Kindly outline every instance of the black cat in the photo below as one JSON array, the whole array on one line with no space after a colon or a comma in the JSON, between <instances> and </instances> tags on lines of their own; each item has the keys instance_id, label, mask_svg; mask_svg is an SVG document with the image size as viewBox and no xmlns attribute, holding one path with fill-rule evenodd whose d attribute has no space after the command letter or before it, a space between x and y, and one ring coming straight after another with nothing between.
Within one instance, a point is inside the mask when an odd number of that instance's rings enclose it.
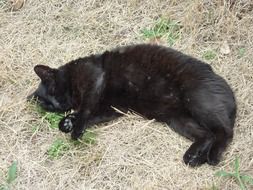
<instances>
[{"instance_id":1,"label":"black cat","mask_svg":"<svg viewBox=\"0 0 253 190\"><path fill-rule=\"evenodd\" d=\"M183 157L185 163L194 166L200 165L206 162L211 165L216 165L219 161L222 153L233 136L233 130L236 114L236 103L232 90L223 78L214 73L212 69L208 64L169 48L155 45L140 44L136 45L117 48L97 55L93 55L72 61L57 69L54 69L47 66L39 65L35 66L34 70L41 80L39 87L29 98L33 97L37 98L41 106L50 111L67 111L71 109L75 110L74 114L70 114L63 118L59 124L59 129L64 132L71 132L72 139L78 139L89 125L109 121L122 115L110 107L113 106L123 111L131 109L150 119L154 118L158 121L165 122L173 129L180 134L194 141Z\"/></svg>"}]
</instances>

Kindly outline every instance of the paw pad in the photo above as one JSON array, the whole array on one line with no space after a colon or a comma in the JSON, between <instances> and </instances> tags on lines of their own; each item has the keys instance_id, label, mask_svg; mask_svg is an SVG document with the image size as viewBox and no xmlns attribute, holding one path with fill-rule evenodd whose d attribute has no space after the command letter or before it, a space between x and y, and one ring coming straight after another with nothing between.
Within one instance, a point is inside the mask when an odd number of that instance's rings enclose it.
<instances>
[{"instance_id":1,"label":"paw pad","mask_svg":"<svg viewBox=\"0 0 253 190\"><path fill-rule=\"evenodd\" d=\"M64 126L66 130L71 131L73 129L73 125L71 120L67 118L66 120L65 118L65 121L63 125Z\"/></svg>"},{"instance_id":2,"label":"paw pad","mask_svg":"<svg viewBox=\"0 0 253 190\"><path fill-rule=\"evenodd\" d=\"M76 118L74 114L69 114L71 115L68 115L60 121L59 125L59 129L63 132L67 133L72 131L74 127L74 123Z\"/></svg>"}]
</instances>

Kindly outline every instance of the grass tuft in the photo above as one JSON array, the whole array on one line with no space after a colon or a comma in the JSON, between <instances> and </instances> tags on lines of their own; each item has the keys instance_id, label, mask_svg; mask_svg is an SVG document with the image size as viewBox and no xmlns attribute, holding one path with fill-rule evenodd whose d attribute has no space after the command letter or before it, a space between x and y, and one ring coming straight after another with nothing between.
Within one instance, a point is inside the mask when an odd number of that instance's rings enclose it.
<instances>
[{"instance_id":1,"label":"grass tuft","mask_svg":"<svg viewBox=\"0 0 253 190\"><path fill-rule=\"evenodd\" d=\"M244 48L239 48L238 51L238 57L241 58L245 55L246 51L246 49Z\"/></svg>"},{"instance_id":2,"label":"grass tuft","mask_svg":"<svg viewBox=\"0 0 253 190\"><path fill-rule=\"evenodd\" d=\"M236 180L239 184L241 190L245 190L247 189L245 184L251 185L253 189L253 178L251 176L243 174L240 173L239 164L239 160L240 159L236 158L234 164L234 171L232 172L227 172L223 170L219 171L215 173L215 176L224 177L228 177L236 179Z\"/></svg>"},{"instance_id":3,"label":"grass tuft","mask_svg":"<svg viewBox=\"0 0 253 190\"><path fill-rule=\"evenodd\" d=\"M47 121L50 123L50 128L54 129L58 129L58 124L64 116L64 114L52 112L48 112L44 110L44 109L37 105L36 107L36 111Z\"/></svg>"},{"instance_id":4,"label":"grass tuft","mask_svg":"<svg viewBox=\"0 0 253 190\"><path fill-rule=\"evenodd\" d=\"M137 1L74 0L44 1L39 0L27 1L20 11L10 12L9 0L0 0L0 121L0 184L6 184L8 166L3 163L8 163L11 158L17 158L23 161L17 164L22 170L22 175L18 173L18 177L11 185L11 189L41 189L45 186L48 190L61 189L76 189L80 186L84 189L156 189L211 189L214 176L213 169L221 167L229 167L225 164L237 154L241 154L240 170L253 177L252 162L252 129L253 75L252 52L253 26L252 1L247 0L233 1L210 0L182 1ZM190 142L172 131L159 122L153 122L146 125L148 121L131 115L124 116L114 121L104 124L95 130L100 136L96 138L97 144L89 146L82 142L78 145L74 145L69 134L58 133L58 129L50 129L49 122L45 119L41 121L42 116L37 113L34 105L30 110L24 98L38 86L39 80L32 68L38 64L48 65L55 68L76 58L109 50L121 45L126 45L147 42L157 42L143 36L142 29L152 30L159 21L160 16L176 22L180 27L175 33L179 32L179 37L172 46L187 54L202 57L204 50L216 50L216 58L211 61L214 68L221 76L226 77L234 92L237 100L238 108L237 124L234 128L235 138L224 155L222 163L215 167L205 165L196 169L185 167L182 162L182 156ZM53 162L49 161L49 154L43 154L53 143L58 138L64 139L70 146L70 150L66 151L63 156ZM214 184L220 189L240 189L233 177L221 178L215 177ZM231 52L224 57L220 52L223 41L228 41ZM158 42L168 47L166 33ZM33 127L39 127L36 133L31 133ZM6 168L6 179L1 174Z\"/></svg>"},{"instance_id":5,"label":"grass tuft","mask_svg":"<svg viewBox=\"0 0 253 190\"><path fill-rule=\"evenodd\" d=\"M81 139L77 141L75 140L71 140L68 142L63 139L60 138L55 140L51 145L48 150L47 153L48 154L50 159L57 159L65 154L70 149L72 145L76 146L77 145L84 145L82 144L88 145L92 145L96 143L96 138L97 134L93 131L89 130L87 130L83 135Z\"/></svg>"},{"instance_id":6,"label":"grass tuft","mask_svg":"<svg viewBox=\"0 0 253 190\"><path fill-rule=\"evenodd\" d=\"M210 60L214 60L215 59L217 55L215 51L213 50L206 50L203 54L203 56L202 54L203 59L210 61Z\"/></svg>"},{"instance_id":7,"label":"grass tuft","mask_svg":"<svg viewBox=\"0 0 253 190\"><path fill-rule=\"evenodd\" d=\"M10 184L15 181L15 180L17 177L17 163L15 160L11 165L8 170L8 174L7 176L6 183L1 185L0 186L0 190L9 190L10 188Z\"/></svg>"},{"instance_id":8,"label":"grass tuft","mask_svg":"<svg viewBox=\"0 0 253 190\"><path fill-rule=\"evenodd\" d=\"M161 18L150 28L143 28L145 29L141 30L141 33L144 39L159 39L164 38L167 42L169 46L172 46L179 37L180 35L180 31L179 33L180 26L178 22L172 20L168 20L163 18Z\"/></svg>"},{"instance_id":9,"label":"grass tuft","mask_svg":"<svg viewBox=\"0 0 253 190\"><path fill-rule=\"evenodd\" d=\"M87 131L83 134L82 141L86 143L87 144L95 144L96 142L96 138L97 134L93 131L89 130L85 130Z\"/></svg>"},{"instance_id":10,"label":"grass tuft","mask_svg":"<svg viewBox=\"0 0 253 190\"><path fill-rule=\"evenodd\" d=\"M62 139L56 139L52 144L48 150L47 153L51 159L56 159L63 155L64 153L70 149L70 144L65 141Z\"/></svg>"}]
</instances>

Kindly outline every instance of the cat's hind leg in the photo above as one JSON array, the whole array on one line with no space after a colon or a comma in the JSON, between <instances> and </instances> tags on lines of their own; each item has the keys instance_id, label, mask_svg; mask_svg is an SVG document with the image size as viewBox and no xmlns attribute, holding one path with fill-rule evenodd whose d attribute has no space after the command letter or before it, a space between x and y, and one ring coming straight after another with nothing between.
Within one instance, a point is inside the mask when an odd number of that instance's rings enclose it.
<instances>
[{"instance_id":1,"label":"cat's hind leg","mask_svg":"<svg viewBox=\"0 0 253 190\"><path fill-rule=\"evenodd\" d=\"M207 157L207 163L211 165L217 165L220 161L221 156L224 151L229 143L230 143L233 137L233 132L232 128L226 128L221 122L217 127L213 127L212 130L215 136L215 139L212 145ZM228 124L227 126L229 126Z\"/></svg>"},{"instance_id":2,"label":"cat's hind leg","mask_svg":"<svg viewBox=\"0 0 253 190\"><path fill-rule=\"evenodd\" d=\"M182 135L194 141L193 143L186 152L183 158L185 163L191 166L197 166L202 164L206 162L211 165L217 165L219 162L222 154L231 140L233 136L233 130L232 125L230 119L226 119L226 113L217 114L214 112L210 112L210 115L200 114L198 118L201 124L201 125L197 121L190 117L181 117L171 120L170 126L177 132Z\"/></svg>"},{"instance_id":3,"label":"cat's hind leg","mask_svg":"<svg viewBox=\"0 0 253 190\"><path fill-rule=\"evenodd\" d=\"M211 165L216 165L219 163L222 153L232 139L233 135L233 129L236 113L236 106L234 98L232 92L223 84L215 83L215 86L208 86L204 89L198 89L193 92L189 93L186 97L191 100L185 105L188 109L194 120L198 122L202 128L208 130L212 138L212 142L207 155L207 163Z\"/></svg>"},{"instance_id":4,"label":"cat's hind leg","mask_svg":"<svg viewBox=\"0 0 253 190\"><path fill-rule=\"evenodd\" d=\"M210 150L214 141L214 136L211 131L199 125L191 116L185 115L181 115L179 116L171 119L169 123L168 124L172 129L181 135L195 142L193 142L193 143L185 153L183 157L184 162L189 165L193 167L198 166L203 164L208 161L207 160L208 153Z\"/></svg>"}]
</instances>

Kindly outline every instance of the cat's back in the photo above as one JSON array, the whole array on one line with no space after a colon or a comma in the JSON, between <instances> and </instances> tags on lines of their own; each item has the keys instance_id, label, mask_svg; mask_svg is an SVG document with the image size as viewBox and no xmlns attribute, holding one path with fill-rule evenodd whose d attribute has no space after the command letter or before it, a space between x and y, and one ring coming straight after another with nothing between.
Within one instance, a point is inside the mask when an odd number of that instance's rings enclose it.
<instances>
[{"instance_id":1,"label":"cat's back","mask_svg":"<svg viewBox=\"0 0 253 190\"><path fill-rule=\"evenodd\" d=\"M120 47L117 48L112 50L113 53L118 56L128 60L129 61L131 61L128 63L134 63L139 64L145 66L149 65L149 64L153 66L158 66L156 65L162 66L163 64L168 65L168 62L173 63L171 62L178 63L184 59L190 58L180 52L168 47L151 44L139 44L135 45L132 45Z\"/></svg>"},{"instance_id":2,"label":"cat's back","mask_svg":"<svg viewBox=\"0 0 253 190\"><path fill-rule=\"evenodd\" d=\"M198 69L204 71L212 71L211 67L207 64L193 57L171 48L163 46L152 44L140 44L136 45L132 45L120 47L112 50L111 55L115 58L110 61L114 62L114 66L119 65L122 67L128 67L129 65L142 68L148 72L151 71L155 72L166 73L170 72L175 74L179 71L182 72L186 69L187 73L196 71Z\"/></svg>"},{"instance_id":3,"label":"cat's back","mask_svg":"<svg viewBox=\"0 0 253 190\"><path fill-rule=\"evenodd\" d=\"M143 81L143 80L148 82L150 78L158 81L164 80L169 81L173 80L175 84L181 83L181 84L191 80L202 78L208 78L213 77L214 73L209 65L197 59L182 53L178 51L168 47L150 44L139 44L135 45L125 46L114 49L107 54L107 68L115 75L117 75L117 79L123 78L123 79L138 81Z\"/></svg>"}]
</instances>

